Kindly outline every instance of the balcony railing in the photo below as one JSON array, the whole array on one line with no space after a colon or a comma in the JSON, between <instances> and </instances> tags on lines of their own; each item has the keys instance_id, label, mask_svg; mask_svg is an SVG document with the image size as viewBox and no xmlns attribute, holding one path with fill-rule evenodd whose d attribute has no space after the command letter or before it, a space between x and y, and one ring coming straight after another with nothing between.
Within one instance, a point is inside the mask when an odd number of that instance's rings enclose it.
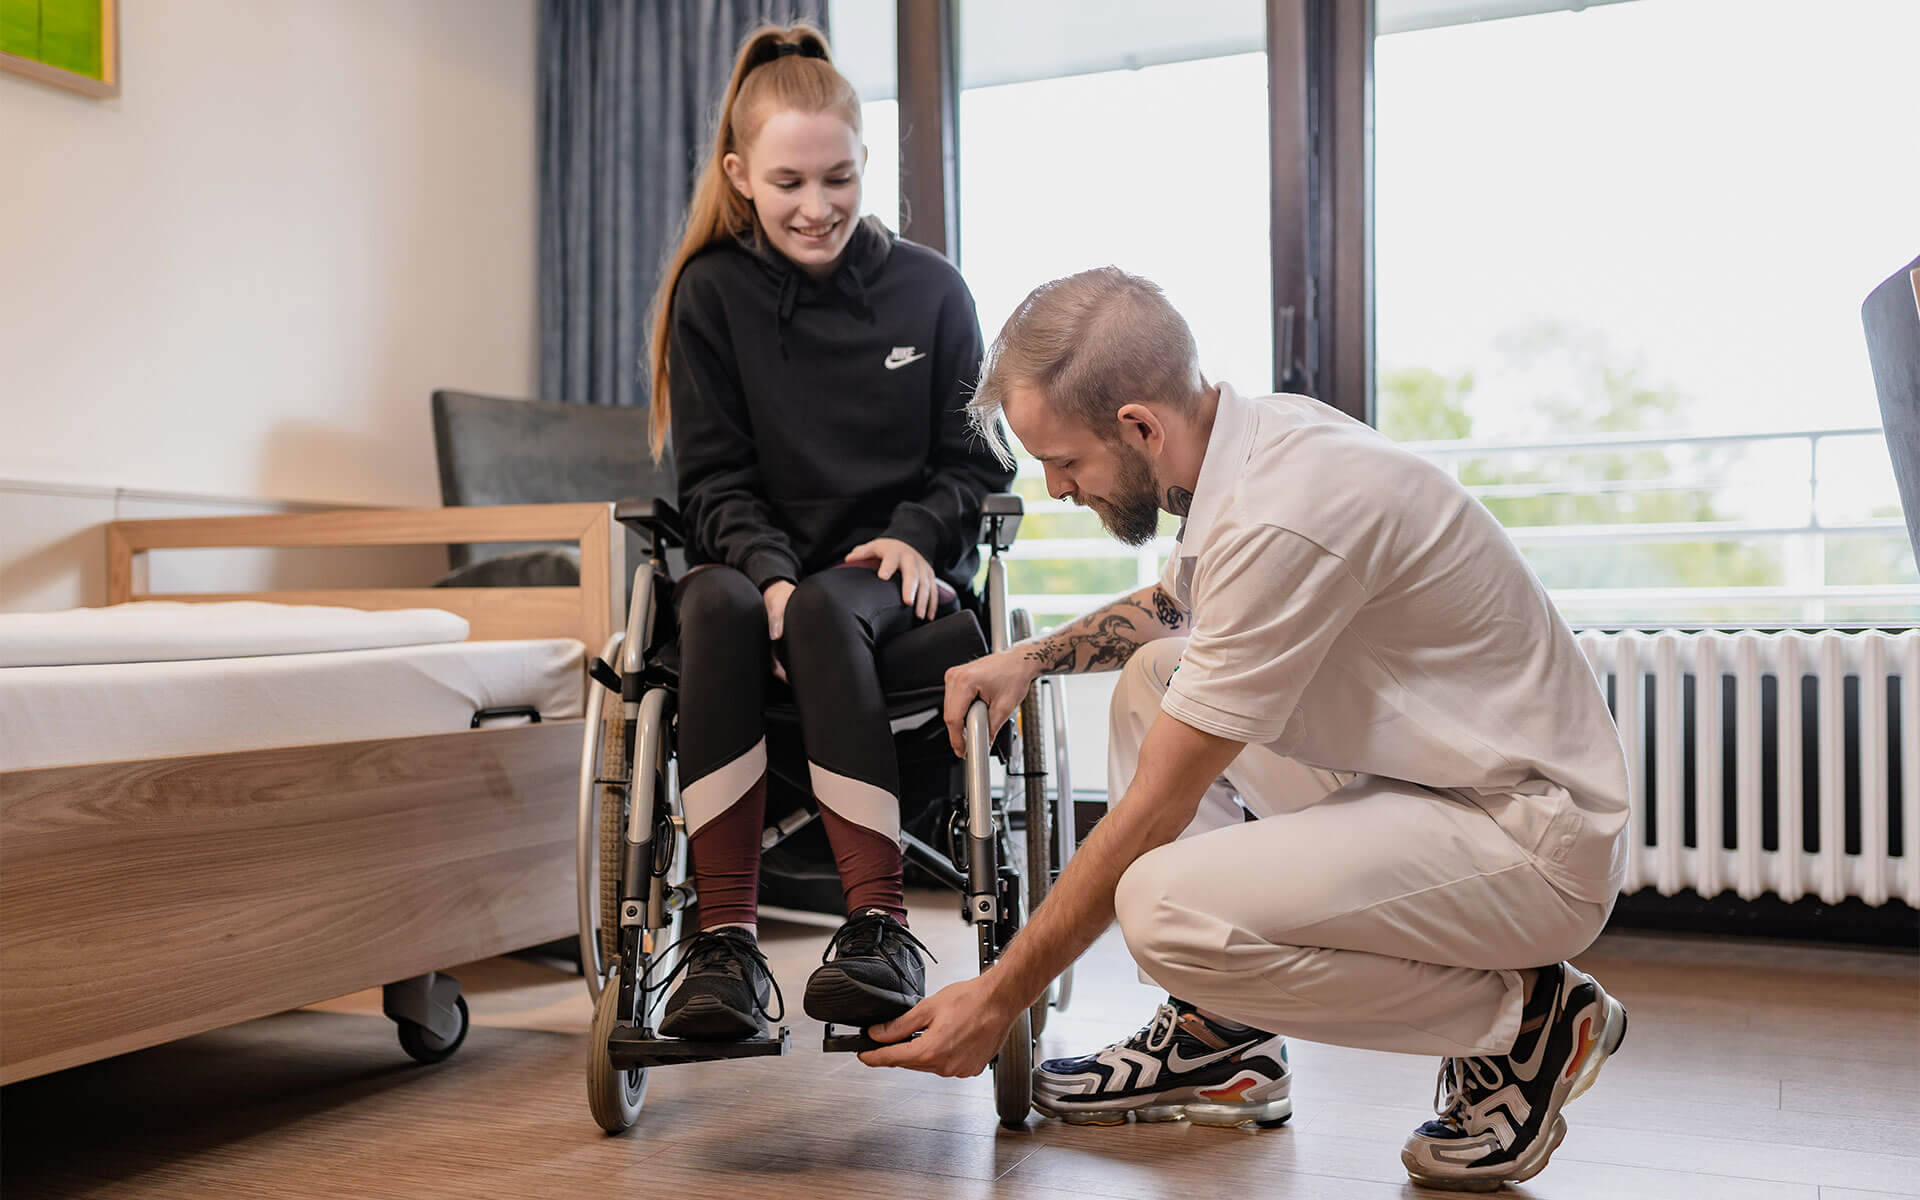
<instances>
[{"instance_id":1,"label":"balcony railing","mask_svg":"<svg viewBox=\"0 0 1920 1200\"><path fill-rule=\"evenodd\" d=\"M1766 519L1652 522L1633 520L1508 526L1508 533L1525 552L1540 553L1555 547L1598 547L1688 543L1779 543L1782 579L1769 585L1642 586L1627 578L1617 587L1549 587L1553 597L1575 624L1590 625L1621 621L1644 625L1739 622L1813 624L1891 621L1908 624L1920 618L1920 583L1899 580L1841 583L1827 581L1829 540L1877 536L1905 542L1906 524L1900 517L1864 516L1821 520L1821 444L1844 439L1874 439L1884 464L1884 435L1877 426L1732 434L1603 434L1527 440L1464 440L1403 443L1407 449L1462 477L1464 465L1478 460L1523 459L1536 471L1598 453L1662 451L1670 467L1677 452L1724 449L1738 455L1753 446L1799 443L1804 446L1805 475L1765 481L1774 502ZM1627 479L1549 479L1469 483L1466 491L1488 504L1538 497L1631 496L1662 492L1710 492L1756 485L1701 471L1695 463L1667 474ZM1132 588L1156 581L1174 539L1162 536L1135 550L1096 534L1070 537L1037 536L1016 544L1017 562L1101 560L1134 563ZM1048 592L1015 596L1047 625L1106 603L1113 594ZM1086 512L1067 502L1029 497L1026 511L1035 516ZM1038 481L1042 473L1037 462L1021 460L1019 478ZM1898 504L1888 473L1878 506ZM1787 505L1784 499L1797 489L1803 502Z\"/></svg>"}]
</instances>

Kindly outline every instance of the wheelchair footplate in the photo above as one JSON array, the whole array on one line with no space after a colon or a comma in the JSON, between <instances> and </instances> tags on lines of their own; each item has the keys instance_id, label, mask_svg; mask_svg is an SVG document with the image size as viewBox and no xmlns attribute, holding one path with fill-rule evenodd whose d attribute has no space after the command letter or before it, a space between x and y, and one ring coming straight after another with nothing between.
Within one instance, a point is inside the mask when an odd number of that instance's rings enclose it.
<instances>
[{"instance_id":1,"label":"wheelchair footplate","mask_svg":"<svg viewBox=\"0 0 1920 1200\"><path fill-rule=\"evenodd\" d=\"M871 1038L863 1028L843 1029L831 1024L827 1024L822 1049L824 1053L858 1053L900 1043L881 1043ZM910 1041L921 1036L916 1032L906 1040Z\"/></svg>"},{"instance_id":2,"label":"wheelchair footplate","mask_svg":"<svg viewBox=\"0 0 1920 1200\"><path fill-rule=\"evenodd\" d=\"M791 1033L787 1026L780 1027L777 1035L731 1041L711 1041L657 1037L650 1028L623 1025L615 1027L608 1040L608 1053L615 1066L621 1068L663 1066L728 1059L785 1055L791 1052Z\"/></svg>"}]
</instances>

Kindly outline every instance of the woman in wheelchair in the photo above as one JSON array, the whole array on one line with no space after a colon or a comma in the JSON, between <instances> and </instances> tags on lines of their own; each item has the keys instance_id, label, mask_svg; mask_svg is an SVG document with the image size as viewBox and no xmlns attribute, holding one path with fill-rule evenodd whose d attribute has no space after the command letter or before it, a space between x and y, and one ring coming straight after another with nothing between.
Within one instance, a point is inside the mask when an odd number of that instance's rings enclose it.
<instances>
[{"instance_id":1,"label":"woman in wheelchair","mask_svg":"<svg viewBox=\"0 0 1920 1200\"><path fill-rule=\"evenodd\" d=\"M859 100L815 28L762 28L742 48L727 89L714 145L697 181L683 238L664 275L654 309L651 350L653 452L659 457L671 437L691 567L674 594L681 648L678 755L699 920L659 1027L664 1036L735 1040L764 1034L771 981L755 935L758 871L766 796L765 707L772 691L790 684L810 774L850 913L806 987L804 1010L825 1022L861 1028L905 1013L925 992L919 943L906 929L900 845L899 773L875 656L891 638L955 607L976 574L981 498L1007 486L1013 474L970 438L964 405L984 351L971 295L958 273L940 254L895 237L876 217L859 218L865 160Z\"/></svg>"}]
</instances>

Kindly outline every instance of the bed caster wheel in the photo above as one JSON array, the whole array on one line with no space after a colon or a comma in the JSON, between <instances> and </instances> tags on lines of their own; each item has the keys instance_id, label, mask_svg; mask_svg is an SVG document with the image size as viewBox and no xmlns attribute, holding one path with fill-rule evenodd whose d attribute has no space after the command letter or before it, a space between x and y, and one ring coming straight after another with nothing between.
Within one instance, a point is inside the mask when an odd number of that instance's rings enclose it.
<instances>
[{"instance_id":1,"label":"bed caster wheel","mask_svg":"<svg viewBox=\"0 0 1920 1200\"><path fill-rule=\"evenodd\" d=\"M406 1053L420 1064L438 1063L449 1057L460 1047L468 1033L470 1025L470 1015L466 999L462 996L455 999L455 1008L458 1014L458 1027L449 1037L440 1037L424 1026L404 1018L395 1018L399 1042Z\"/></svg>"},{"instance_id":2,"label":"bed caster wheel","mask_svg":"<svg viewBox=\"0 0 1920 1200\"><path fill-rule=\"evenodd\" d=\"M588 1050L588 1101L594 1119L607 1134L623 1133L636 1122L645 1099L648 1085L648 1070L643 1067L623 1069L614 1065L608 1045L619 1020L619 985L616 977L603 984L597 1001Z\"/></svg>"}]
</instances>

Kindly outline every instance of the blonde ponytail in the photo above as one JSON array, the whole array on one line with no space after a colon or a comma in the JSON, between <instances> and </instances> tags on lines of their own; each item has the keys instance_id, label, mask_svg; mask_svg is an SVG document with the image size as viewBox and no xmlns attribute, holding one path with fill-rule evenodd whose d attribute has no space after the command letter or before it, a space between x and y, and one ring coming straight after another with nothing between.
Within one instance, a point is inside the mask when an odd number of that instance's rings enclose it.
<instances>
[{"instance_id":1,"label":"blonde ponytail","mask_svg":"<svg viewBox=\"0 0 1920 1200\"><path fill-rule=\"evenodd\" d=\"M727 179L722 164L726 156L750 145L768 115L775 112L837 113L858 133L861 128L860 101L850 83L835 68L823 33L808 23L783 27L766 25L749 34L739 52L718 115L713 143L698 174L681 238L664 271L653 303L649 351L651 388L650 446L656 463L662 457L669 434L671 413L668 361L673 295L687 262L707 246L728 238L749 238L757 243L763 236L753 205Z\"/></svg>"}]
</instances>

